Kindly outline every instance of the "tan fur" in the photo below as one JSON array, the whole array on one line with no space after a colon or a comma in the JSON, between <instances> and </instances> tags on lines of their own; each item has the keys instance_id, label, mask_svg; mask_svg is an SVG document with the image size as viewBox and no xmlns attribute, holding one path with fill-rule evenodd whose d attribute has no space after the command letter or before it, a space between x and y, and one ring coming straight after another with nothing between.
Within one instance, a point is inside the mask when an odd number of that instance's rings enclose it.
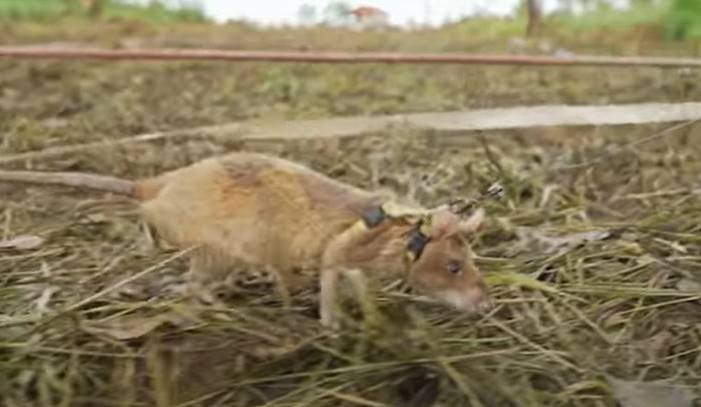
<instances>
[{"instance_id":1,"label":"tan fur","mask_svg":"<svg viewBox=\"0 0 701 407\"><path fill-rule=\"evenodd\" d=\"M141 202L141 211L146 222L156 230L160 238L179 248L197 247L191 260L190 276L193 287L201 287L238 263L274 268L283 282L289 282L294 269L321 269L321 321L327 325L335 323L335 286L340 271L361 269L367 271L405 272L416 286L465 310L474 310L487 300L486 289L469 255L467 240L481 222L481 218L473 217L472 222L463 222L455 215L445 210L429 215L431 222L431 241L418 261L410 265L406 262L407 240L416 220L430 213L422 208L420 216L394 216L375 228L367 229L359 221L363 212L387 201L389 196L364 191L331 179L304 166L282 159L254 153L234 153L223 157L211 158L150 179L136 181L130 194ZM458 261L464 267L458 275L446 270L448 260Z\"/></svg>"},{"instance_id":2,"label":"tan fur","mask_svg":"<svg viewBox=\"0 0 701 407\"><path fill-rule=\"evenodd\" d=\"M254 154L239 153L218 159L210 159L165 175L159 179L140 182L139 185L153 185L163 180L159 192L152 198L142 203L142 213L147 222L155 226L161 236L169 242L178 246L200 245L208 248L219 257L230 257L253 264L269 263L271 256L285 258L282 262L290 267L303 267L310 263L318 262L327 242L355 222L363 211L380 202L377 197L326 178L303 167L281 160Z\"/></svg>"}]
</instances>

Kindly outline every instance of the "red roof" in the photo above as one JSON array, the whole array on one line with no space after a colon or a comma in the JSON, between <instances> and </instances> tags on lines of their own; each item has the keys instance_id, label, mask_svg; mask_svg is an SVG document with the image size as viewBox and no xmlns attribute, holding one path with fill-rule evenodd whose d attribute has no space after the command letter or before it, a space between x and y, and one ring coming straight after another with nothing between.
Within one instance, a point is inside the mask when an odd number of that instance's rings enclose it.
<instances>
[{"instance_id":1,"label":"red roof","mask_svg":"<svg viewBox=\"0 0 701 407\"><path fill-rule=\"evenodd\" d=\"M380 9L375 7L369 6L361 6L352 10L351 13L357 17L361 18L365 17L382 16L386 15L387 13Z\"/></svg>"}]
</instances>

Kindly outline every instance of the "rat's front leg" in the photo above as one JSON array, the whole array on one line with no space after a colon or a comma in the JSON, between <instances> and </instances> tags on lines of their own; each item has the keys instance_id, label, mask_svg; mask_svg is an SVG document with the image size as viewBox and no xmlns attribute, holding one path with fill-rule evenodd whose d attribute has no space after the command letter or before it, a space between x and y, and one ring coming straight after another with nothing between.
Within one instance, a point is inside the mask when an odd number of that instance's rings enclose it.
<instances>
[{"instance_id":1,"label":"rat's front leg","mask_svg":"<svg viewBox=\"0 0 701 407\"><path fill-rule=\"evenodd\" d=\"M320 278L320 296L319 305L320 323L324 326L335 330L339 328L339 316L340 312L337 301L337 288L339 272L338 267L322 267Z\"/></svg>"},{"instance_id":2,"label":"rat's front leg","mask_svg":"<svg viewBox=\"0 0 701 407\"><path fill-rule=\"evenodd\" d=\"M338 282L340 273L346 274L350 270L346 254L348 250L354 243L354 239L366 231L365 226L361 223L352 226L340 234L331 239L323 254L321 259L320 282L320 321L323 326L334 329L338 329L340 325L340 310L338 302ZM354 283L360 283L360 285L364 285L363 277L354 279Z\"/></svg>"}]
</instances>

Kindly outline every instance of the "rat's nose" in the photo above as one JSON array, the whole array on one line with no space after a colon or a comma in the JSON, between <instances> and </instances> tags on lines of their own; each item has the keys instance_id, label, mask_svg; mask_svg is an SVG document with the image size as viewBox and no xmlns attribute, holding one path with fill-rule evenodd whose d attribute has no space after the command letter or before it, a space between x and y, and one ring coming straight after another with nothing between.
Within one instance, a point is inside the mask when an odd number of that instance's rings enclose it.
<instances>
[{"instance_id":1,"label":"rat's nose","mask_svg":"<svg viewBox=\"0 0 701 407\"><path fill-rule=\"evenodd\" d=\"M480 302L478 306L478 310L481 312L486 312L494 308L495 304L491 297L487 294L482 302Z\"/></svg>"},{"instance_id":2,"label":"rat's nose","mask_svg":"<svg viewBox=\"0 0 701 407\"><path fill-rule=\"evenodd\" d=\"M458 309L470 313L481 313L486 311L493 307L493 303L488 292L483 287L475 286L461 292L454 292L450 295L446 295L446 299Z\"/></svg>"},{"instance_id":3,"label":"rat's nose","mask_svg":"<svg viewBox=\"0 0 701 407\"><path fill-rule=\"evenodd\" d=\"M475 310L479 312L485 312L494 307L494 304L488 292L485 287L479 287L470 293L470 302Z\"/></svg>"}]
</instances>

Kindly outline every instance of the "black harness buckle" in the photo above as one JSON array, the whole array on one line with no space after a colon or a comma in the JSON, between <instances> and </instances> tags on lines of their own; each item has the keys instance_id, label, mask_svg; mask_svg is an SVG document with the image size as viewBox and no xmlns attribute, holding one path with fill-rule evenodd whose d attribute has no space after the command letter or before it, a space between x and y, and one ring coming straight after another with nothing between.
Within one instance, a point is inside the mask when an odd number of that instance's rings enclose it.
<instances>
[{"instance_id":1,"label":"black harness buckle","mask_svg":"<svg viewBox=\"0 0 701 407\"><path fill-rule=\"evenodd\" d=\"M383 222L387 217L387 215L382 206L376 206L364 212L362 216L363 221L368 228L372 228L377 226Z\"/></svg>"},{"instance_id":2,"label":"black harness buckle","mask_svg":"<svg viewBox=\"0 0 701 407\"><path fill-rule=\"evenodd\" d=\"M422 253L425 247L431 239L423 233L422 233L419 226L412 230L409 236L407 245L407 249L412 255L414 261L418 260Z\"/></svg>"}]
</instances>

